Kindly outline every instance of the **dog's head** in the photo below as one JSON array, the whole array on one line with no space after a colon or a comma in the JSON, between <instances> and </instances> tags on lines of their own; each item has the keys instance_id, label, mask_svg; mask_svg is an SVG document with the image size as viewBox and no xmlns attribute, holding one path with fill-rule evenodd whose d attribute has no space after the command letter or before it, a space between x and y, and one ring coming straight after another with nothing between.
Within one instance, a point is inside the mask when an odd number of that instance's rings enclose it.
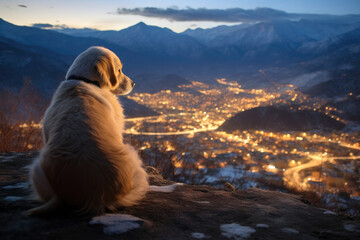
<instances>
[{"instance_id":1,"label":"dog's head","mask_svg":"<svg viewBox=\"0 0 360 240\"><path fill-rule=\"evenodd\" d=\"M131 92L135 84L133 81L122 72L122 64L119 58L111 51L103 47L90 47L76 58L73 63L70 67L66 75L66 79L71 79L72 76L89 80L97 83L101 87L99 88L110 90L114 94L121 95L125 95Z\"/></svg>"}]
</instances>

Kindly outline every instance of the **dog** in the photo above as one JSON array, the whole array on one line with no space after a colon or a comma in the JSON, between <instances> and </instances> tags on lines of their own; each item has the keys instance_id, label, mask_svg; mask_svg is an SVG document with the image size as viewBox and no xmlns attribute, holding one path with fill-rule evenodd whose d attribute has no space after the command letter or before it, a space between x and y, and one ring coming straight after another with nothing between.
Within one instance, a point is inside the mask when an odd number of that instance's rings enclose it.
<instances>
[{"instance_id":1,"label":"dog","mask_svg":"<svg viewBox=\"0 0 360 240\"><path fill-rule=\"evenodd\" d=\"M100 214L107 210L116 210L117 208L135 205L144 197L149 187L147 175L142 166L142 162L138 154L132 146L123 143L123 137L124 121L123 110L115 95L124 95L131 92L135 84L132 80L123 74L121 60L111 51L102 47L90 47L76 58L66 74L66 80L61 83L55 93L44 115L42 122L43 126L42 131L44 142L44 146L35 160L30 171L30 177L33 193L45 203L41 206L28 210L27 214L32 215L48 213L56 209L61 205L75 206L80 214L87 213Z\"/></svg>"}]
</instances>

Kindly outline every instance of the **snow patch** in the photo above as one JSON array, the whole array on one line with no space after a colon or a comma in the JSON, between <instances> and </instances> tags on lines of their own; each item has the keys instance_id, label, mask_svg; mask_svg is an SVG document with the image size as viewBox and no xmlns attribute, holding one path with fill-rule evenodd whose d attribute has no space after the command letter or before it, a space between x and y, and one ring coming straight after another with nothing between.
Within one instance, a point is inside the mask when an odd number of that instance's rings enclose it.
<instances>
[{"instance_id":1,"label":"snow patch","mask_svg":"<svg viewBox=\"0 0 360 240\"><path fill-rule=\"evenodd\" d=\"M31 164L26 166L25 166L22 168L21 169L28 171L30 171L32 169L33 165Z\"/></svg>"},{"instance_id":2,"label":"snow patch","mask_svg":"<svg viewBox=\"0 0 360 240\"><path fill-rule=\"evenodd\" d=\"M183 183L175 183L175 184L164 186L155 186L153 185L149 186L149 191L160 192L173 192L178 185L183 185Z\"/></svg>"},{"instance_id":3,"label":"snow patch","mask_svg":"<svg viewBox=\"0 0 360 240\"><path fill-rule=\"evenodd\" d=\"M18 201L23 199L23 197L13 196L8 196L4 198L5 201L9 201L13 202L14 201Z\"/></svg>"},{"instance_id":4,"label":"snow patch","mask_svg":"<svg viewBox=\"0 0 360 240\"><path fill-rule=\"evenodd\" d=\"M207 236L205 234L197 232L195 232L191 234L192 239L193 238L200 239L207 238Z\"/></svg>"},{"instance_id":5,"label":"snow patch","mask_svg":"<svg viewBox=\"0 0 360 240\"><path fill-rule=\"evenodd\" d=\"M351 224L348 224L344 223L344 229L348 231L356 232L360 232L360 230L357 230L355 225Z\"/></svg>"},{"instance_id":6,"label":"snow patch","mask_svg":"<svg viewBox=\"0 0 360 240\"><path fill-rule=\"evenodd\" d=\"M256 227L259 228L269 228L269 225L265 224L257 224Z\"/></svg>"},{"instance_id":7,"label":"snow patch","mask_svg":"<svg viewBox=\"0 0 360 240\"><path fill-rule=\"evenodd\" d=\"M235 167L230 165L223 168L212 169L216 171L217 172L205 176L203 180L207 183L214 183L220 180L221 179L225 179L229 181L243 177L244 173L243 174L244 170L238 167Z\"/></svg>"},{"instance_id":8,"label":"snow patch","mask_svg":"<svg viewBox=\"0 0 360 240\"><path fill-rule=\"evenodd\" d=\"M351 199L355 200L360 201L360 196L354 196L349 198L351 198ZM359 127L359 132L360 130L360 125Z\"/></svg>"},{"instance_id":9,"label":"snow patch","mask_svg":"<svg viewBox=\"0 0 360 240\"><path fill-rule=\"evenodd\" d=\"M23 188L27 188L29 187L29 183L27 182L23 182L19 183L16 183L18 184L5 186L4 185L3 189L16 189Z\"/></svg>"},{"instance_id":10,"label":"snow patch","mask_svg":"<svg viewBox=\"0 0 360 240\"><path fill-rule=\"evenodd\" d=\"M244 189L254 188L258 187L258 182L250 180L248 180L242 184L241 188Z\"/></svg>"},{"instance_id":11,"label":"snow patch","mask_svg":"<svg viewBox=\"0 0 360 240\"><path fill-rule=\"evenodd\" d=\"M291 228L282 228L281 231L285 233L292 234L299 234L299 231L295 229Z\"/></svg>"},{"instance_id":12,"label":"snow patch","mask_svg":"<svg viewBox=\"0 0 360 240\"><path fill-rule=\"evenodd\" d=\"M13 156L4 156L0 158L1 160L1 162L10 162L14 160L17 156L17 155Z\"/></svg>"},{"instance_id":13,"label":"snow patch","mask_svg":"<svg viewBox=\"0 0 360 240\"><path fill-rule=\"evenodd\" d=\"M89 223L92 224L100 224L104 225L103 232L106 234L110 235L117 234L121 234L134 229L140 228L145 221L142 219L131 215L125 214L104 214L106 215L96 216L98 217L93 217Z\"/></svg>"},{"instance_id":14,"label":"snow patch","mask_svg":"<svg viewBox=\"0 0 360 240\"><path fill-rule=\"evenodd\" d=\"M336 215L338 214L332 211L327 210L323 212L323 214L332 215Z\"/></svg>"},{"instance_id":15,"label":"snow patch","mask_svg":"<svg viewBox=\"0 0 360 240\"><path fill-rule=\"evenodd\" d=\"M240 240L248 238L251 234L256 232L256 230L252 228L247 226L243 226L236 223L231 223L233 224L222 224L220 227L223 236L225 236L229 238L233 238L236 240Z\"/></svg>"}]
</instances>

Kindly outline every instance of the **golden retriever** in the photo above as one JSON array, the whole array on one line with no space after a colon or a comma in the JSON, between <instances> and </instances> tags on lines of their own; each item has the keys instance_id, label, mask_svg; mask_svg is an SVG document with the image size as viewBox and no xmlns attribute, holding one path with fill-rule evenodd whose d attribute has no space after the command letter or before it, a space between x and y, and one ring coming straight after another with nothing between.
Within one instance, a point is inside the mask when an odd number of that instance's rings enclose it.
<instances>
[{"instance_id":1,"label":"golden retriever","mask_svg":"<svg viewBox=\"0 0 360 240\"><path fill-rule=\"evenodd\" d=\"M143 198L149 187L146 173L142 167L142 161L132 146L123 143L123 132L124 124L122 108L114 94L119 95L127 94L132 91L134 84L127 76L122 73L122 65L118 57L111 51L102 47L90 47L76 58L67 73L66 80L62 82L56 91L42 121L43 125L43 136L45 144L38 157L34 162L31 171L30 176L35 194L44 202L42 206L28 210L27 214L42 214L54 210L61 204L66 204L78 207L79 213L89 213L100 214L107 209L114 210L119 207L133 205Z\"/></svg>"}]
</instances>

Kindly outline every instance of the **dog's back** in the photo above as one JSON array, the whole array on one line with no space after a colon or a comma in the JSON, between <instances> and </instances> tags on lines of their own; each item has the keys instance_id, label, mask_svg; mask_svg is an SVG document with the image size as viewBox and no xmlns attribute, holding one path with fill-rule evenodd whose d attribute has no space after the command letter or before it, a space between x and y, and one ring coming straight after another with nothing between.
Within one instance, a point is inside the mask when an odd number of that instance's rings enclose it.
<instances>
[{"instance_id":1,"label":"dog's back","mask_svg":"<svg viewBox=\"0 0 360 240\"><path fill-rule=\"evenodd\" d=\"M132 205L144 196L148 188L148 184L145 171L141 168L141 161L132 147L124 144L122 140L123 120L122 109L116 98L112 96L110 92L104 91L95 86L78 81L65 81L60 85L53 98L50 106L46 112L43 121L43 132L45 144L36 163L43 171L57 199L62 202L81 207L81 211L100 213L106 208L112 209L121 206ZM40 186L34 181L35 188L42 199L47 201L41 194Z\"/></svg>"}]
</instances>

